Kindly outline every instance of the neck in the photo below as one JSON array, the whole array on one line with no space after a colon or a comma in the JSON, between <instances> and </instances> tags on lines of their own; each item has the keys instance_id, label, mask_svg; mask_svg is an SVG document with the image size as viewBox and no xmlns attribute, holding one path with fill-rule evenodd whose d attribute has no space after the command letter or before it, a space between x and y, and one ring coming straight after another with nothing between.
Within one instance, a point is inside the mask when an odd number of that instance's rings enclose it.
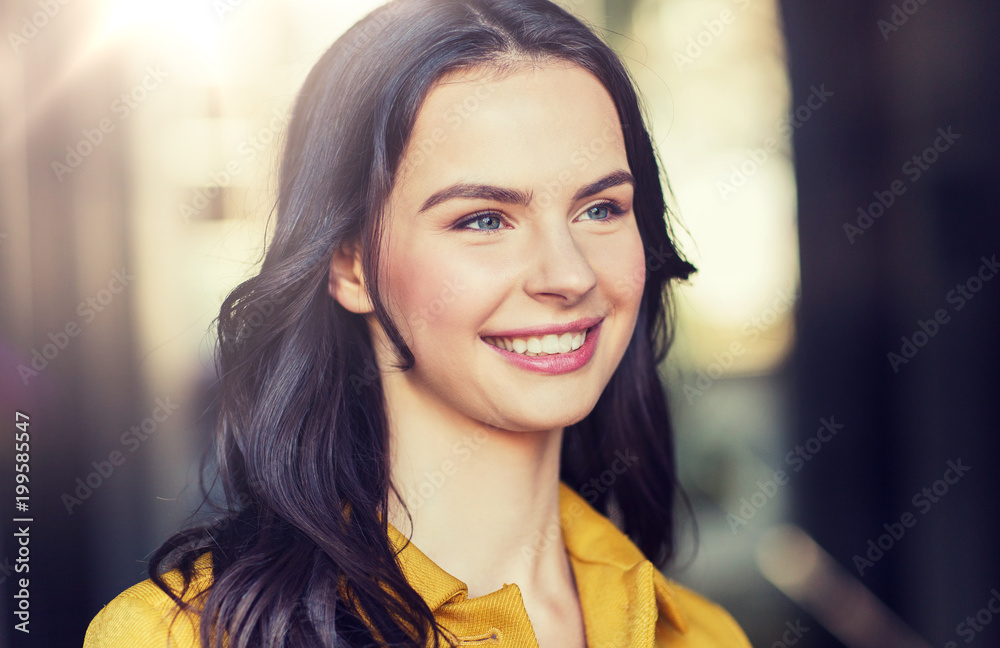
<instances>
[{"instance_id":1,"label":"neck","mask_svg":"<svg viewBox=\"0 0 1000 648\"><path fill-rule=\"evenodd\" d=\"M498 590L506 583L516 583L528 595L553 591L574 581L559 522L559 466L563 428L531 432L508 431L466 418L452 410L431 407L405 390L393 391L391 377L386 384L390 437L391 477L412 518L412 525L397 498L390 492L389 521L437 565L469 586L469 599Z\"/></svg>"}]
</instances>

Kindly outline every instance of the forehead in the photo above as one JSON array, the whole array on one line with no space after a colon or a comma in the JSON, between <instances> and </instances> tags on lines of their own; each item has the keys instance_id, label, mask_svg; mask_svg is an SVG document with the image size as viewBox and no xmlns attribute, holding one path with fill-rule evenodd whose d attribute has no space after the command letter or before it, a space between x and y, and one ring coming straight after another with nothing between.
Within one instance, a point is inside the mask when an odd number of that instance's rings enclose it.
<instances>
[{"instance_id":1,"label":"forehead","mask_svg":"<svg viewBox=\"0 0 1000 648\"><path fill-rule=\"evenodd\" d=\"M525 64L502 74L483 68L453 72L441 78L430 90L419 111L401 162L397 185L401 196L414 198L455 182L483 182L532 190L558 178L560 184L572 190L609 171L628 168L621 127L613 100L599 80L583 68L560 60L533 65Z\"/></svg>"}]
</instances>

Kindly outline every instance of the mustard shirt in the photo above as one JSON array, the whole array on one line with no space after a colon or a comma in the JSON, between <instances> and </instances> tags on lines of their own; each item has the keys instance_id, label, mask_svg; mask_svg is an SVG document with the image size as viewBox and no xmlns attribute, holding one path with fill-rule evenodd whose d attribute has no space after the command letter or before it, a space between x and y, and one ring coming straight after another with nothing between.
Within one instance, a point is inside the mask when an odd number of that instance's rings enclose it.
<instances>
[{"instance_id":1,"label":"mustard shirt","mask_svg":"<svg viewBox=\"0 0 1000 648\"><path fill-rule=\"evenodd\" d=\"M584 620L588 648L752 648L743 631L724 609L662 575L630 539L565 483L559 483L560 524L576 582ZM493 592L469 600L467 585L442 569L390 524L389 536L397 551L406 544L398 557L405 577L427 603L440 623L463 640L463 645L493 645L514 648L539 648L517 584L510 583ZM83 648L199 648L197 616L180 614L171 627L175 603L149 579L124 591L101 610L88 627ZM195 564L198 571L192 589L197 592L211 584L210 553L206 552ZM173 570L163 576L169 585L179 592L183 582L179 571Z\"/></svg>"}]
</instances>

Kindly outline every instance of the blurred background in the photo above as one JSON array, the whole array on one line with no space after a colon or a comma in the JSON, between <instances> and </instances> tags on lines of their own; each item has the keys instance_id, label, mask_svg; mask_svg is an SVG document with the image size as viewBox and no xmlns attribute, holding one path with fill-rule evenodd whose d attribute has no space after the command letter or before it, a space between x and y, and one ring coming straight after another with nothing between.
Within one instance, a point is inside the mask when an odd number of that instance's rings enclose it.
<instances>
[{"instance_id":1,"label":"blurred background","mask_svg":"<svg viewBox=\"0 0 1000 648\"><path fill-rule=\"evenodd\" d=\"M563 0L562 5L589 21L624 57L637 81L671 189L681 243L700 271L678 292L676 344L663 371L674 409L681 476L696 511L697 528L687 519L678 560L668 573L726 606L757 646L1000 646L1000 524L994 511L1000 493L998 364L1000 219L996 207L1000 4L965 1ZM0 497L5 530L0 540L0 645L79 646L90 619L116 594L144 578L148 554L189 516L198 502L197 458L206 446L213 372L211 323L226 292L254 272L262 254L286 115L306 72L335 38L381 2L293 0L7 0L0 10L0 254ZM15 517L30 516L30 636L15 630L17 542ZM15 443L19 425L30 432L30 510L15 511Z\"/></svg>"}]
</instances>

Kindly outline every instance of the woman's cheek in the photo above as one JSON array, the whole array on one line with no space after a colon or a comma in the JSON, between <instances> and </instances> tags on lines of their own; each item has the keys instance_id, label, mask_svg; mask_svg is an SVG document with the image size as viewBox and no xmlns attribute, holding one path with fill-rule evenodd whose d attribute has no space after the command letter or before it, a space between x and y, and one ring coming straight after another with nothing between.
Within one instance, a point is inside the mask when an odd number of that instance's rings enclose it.
<instances>
[{"instance_id":1,"label":"woman's cheek","mask_svg":"<svg viewBox=\"0 0 1000 648\"><path fill-rule=\"evenodd\" d=\"M634 302L637 306L643 293L647 274L645 257L641 238L636 231L635 235L617 249L615 255L618 263L608 264L608 268L614 268L615 275L612 281L613 290L619 302Z\"/></svg>"},{"instance_id":2,"label":"woman's cheek","mask_svg":"<svg viewBox=\"0 0 1000 648\"><path fill-rule=\"evenodd\" d=\"M426 330L430 322L429 311L425 304L426 300L422 291L426 290L429 279L421 266L423 261L418 257L402 254L397 249L389 259L389 281L382 296L389 311L400 318L404 324L403 328L416 333ZM410 337L404 331L404 338ZM408 338L407 343L413 343Z\"/></svg>"},{"instance_id":3,"label":"woman's cheek","mask_svg":"<svg viewBox=\"0 0 1000 648\"><path fill-rule=\"evenodd\" d=\"M461 315L462 304L470 292L471 284L467 273L461 269L441 263L441 256L432 260L422 257L411 257L399 266L395 279L395 287L392 291L396 302L402 310L402 315L414 333L424 333L432 326L439 329L450 328Z\"/></svg>"},{"instance_id":4,"label":"woman's cheek","mask_svg":"<svg viewBox=\"0 0 1000 648\"><path fill-rule=\"evenodd\" d=\"M636 303L640 300L644 289L645 281L645 271L644 267L638 267L633 269L632 273L628 276L619 278L615 283L614 288L621 301L632 303Z\"/></svg>"}]
</instances>

